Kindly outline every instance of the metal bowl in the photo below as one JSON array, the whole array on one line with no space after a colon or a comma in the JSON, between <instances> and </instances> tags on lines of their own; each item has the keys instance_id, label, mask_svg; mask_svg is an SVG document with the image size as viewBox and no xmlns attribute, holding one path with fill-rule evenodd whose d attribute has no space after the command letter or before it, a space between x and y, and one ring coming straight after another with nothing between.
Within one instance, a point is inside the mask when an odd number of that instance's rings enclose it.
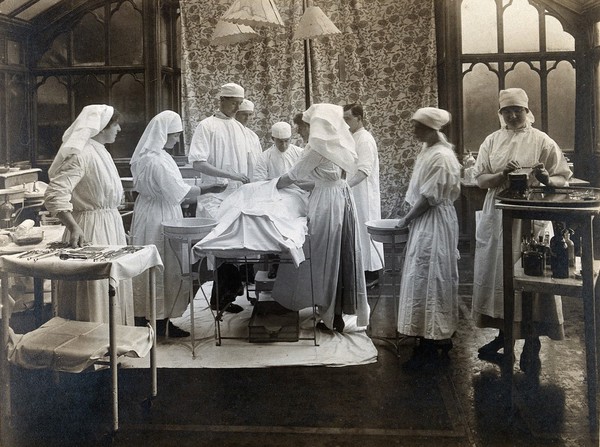
<instances>
[{"instance_id":1,"label":"metal bowl","mask_svg":"<svg viewBox=\"0 0 600 447\"><path fill-rule=\"evenodd\" d=\"M408 239L409 231L409 227L399 228L395 228L399 221L399 219L380 219L378 220L373 220L366 222L367 230L373 240L377 242L388 243L405 243Z\"/></svg>"},{"instance_id":2,"label":"metal bowl","mask_svg":"<svg viewBox=\"0 0 600 447\"><path fill-rule=\"evenodd\" d=\"M194 236L194 238L202 239L205 236L216 226L217 222L215 219L205 218L181 218L162 222L163 230L165 234Z\"/></svg>"}]
</instances>

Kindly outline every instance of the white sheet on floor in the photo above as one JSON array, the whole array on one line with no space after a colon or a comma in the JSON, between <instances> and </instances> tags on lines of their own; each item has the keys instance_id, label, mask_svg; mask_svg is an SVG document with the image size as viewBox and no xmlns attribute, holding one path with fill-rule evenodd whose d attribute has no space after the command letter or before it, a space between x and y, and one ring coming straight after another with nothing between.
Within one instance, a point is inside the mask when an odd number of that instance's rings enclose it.
<instances>
[{"instance_id":1,"label":"white sheet on floor","mask_svg":"<svg viewBox=\"0 0 600 447\"><path fill-rule=\"evenodd\" d=\"M245 309L237 314L225 313L221 325L221 333L223 337L243 337L239 339L222 339L222 346L216 346L214 335L214 318L200 290L194 301L196 340L196 359L192 358L189 339L160 339L157 348L157 364L159 368L255 368L281 366L321 366L338 367L373 363L377 361L377 350L363 328L356 327L356 316L345 316L346 327L343 333L317 331L317 341L320 346L314 346L314 340L301 340L295 342L252 343L248 342L248 326L253 307L247 300L245 295L237 298L236 304L241 305ZM312 313L310 309L305 309L300 312L300 337L312 337ZM147 368L147 359L123 359L122 366L136 368ZM184 330L190 330L189 308L181 318L171 320L175 324ZM210 298L212 283L203 284L203 292Z\"/></svg>"}]
</instances>

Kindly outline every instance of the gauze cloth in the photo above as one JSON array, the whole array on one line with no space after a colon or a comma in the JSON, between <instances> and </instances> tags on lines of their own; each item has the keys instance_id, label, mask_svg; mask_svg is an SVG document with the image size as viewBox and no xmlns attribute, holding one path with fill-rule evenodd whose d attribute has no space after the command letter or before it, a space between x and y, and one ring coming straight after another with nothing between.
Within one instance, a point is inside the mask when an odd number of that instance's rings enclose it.
<instances>
[{"instance_id":1,"label":"gauze cloth","mask_svg":"<svg viewBox=\"0 0 600 447\"><path fill-rule=\"evenodd\" d=\"M84 107L76 119L64 133L62 139L62 144L57 153L48 171L49 178L52 178L59 168L70 155L81 152L91 138L97 135L104 129L112 117L114 110L113 106L103 105L89 105Z\"/></svg>"}]
</instances>

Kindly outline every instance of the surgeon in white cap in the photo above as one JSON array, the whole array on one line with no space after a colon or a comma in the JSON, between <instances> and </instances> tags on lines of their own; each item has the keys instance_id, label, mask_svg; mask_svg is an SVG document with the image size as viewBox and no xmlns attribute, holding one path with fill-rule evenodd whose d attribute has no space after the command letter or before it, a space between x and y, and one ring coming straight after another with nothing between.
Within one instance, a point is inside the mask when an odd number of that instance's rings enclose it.
<instances>
[{"instance_id":1,"label":"surgeon in white cap","mask_svg":"<svg viewBox=\"0 0 600 447\"><path fill-rule=\"evenodd\" d=\"M279 177L289 171L302 154L303 149L290 143L292 133L290 124L283 122L276 122L271 129L271 136L273 141L273 145L258 157L255 173L255 180L268 180Z\"/></svg>"},{"instance_id":2,"label":"surgeon in white cap","mask_svg":"<svg viewBox=\"0 0 600 447\"><path fill-rule=\"evenodd\" d=\"M249 176L251 181L255 181L255 168L257 159L263 151L258 135L247 126L250 119L254 114L255 106L253 102L245 98L240 105L236 113L235 118L243 125L247 140L246 144L248 152L249 162Z\"/></svg>"},{"instance_id":3,"label":"surgeon in white cap","mask_svg":"<svg viewBox=\"0 0 600 447\"><path fill-rule=\"evenodd\" d=\"M406 369L413 370L437 366L441 360L448 360L447 354L452 346L452 337L457 328L459 315L458 296L458 223L454 202L460 195L460 166L452 146L440 129L450 122L451 116L447 111L432 107L418 109L411 118L415 138L422 142L422 147L417 156L405 198L406 202L411 206L410 210L398 223L399 228L409 226L409 236L406 247L399 297L397 330L401 334L417 338L412 357L402 366Z\"/></svg>"},{"instance_id":4,"label":"surgeon in white cap","mask_svg":"<svg viewBox=\"0 0 600 447\"><path fill-rule=\"evenodd\" d=\"M247 136L244 126L234 118L244 99L244 88L236 83L228 83L221 86L219 94L219 110L213 115L202 120L195 129L190 145L188 161L193 164L193 168L202 174L202 184L228 184L224 192L203 194L197 198L197 205L196 216L214 218L217 210L223 200L242 185L250 181L250 161ZM244 309L236 305L232 301L219 300L221 310L237 313ZM211 296L211 305L216 311L216 296Z\"/></svg>"},{"instance_id":5,"label":"surgeon in white cap","mask_svg":"<svg viewBox=\"0 0 600 447\"><path fill-rule=\"evenodd\" d=\"M528 97L522 88L510 88L499 92L499 114L502 127L487 137L480 147L475 166L476 180L480 188L488 189L476 231L476 244L474 269L472 316L478 327L499 329L499 336L479 349L479 357L487 360L498 361L498 351L504 348L502 221L502 211L495 208L496 195L509 186L508 174L519 169L528 174L529 186L547 185L557 187L564 186L572 175L565 158L557 143L546 134L532 126L534 118L530 111ZM541 345L539 335L546 335L555 340L564 338L562 306L560 297L537 294L533 296L533 334L526 334L528 322L522 322L520 294L516 294L515 318L513 329L515 339L525 338L525 343L519 363L521 370L537 376L541 367L539 353ZM521 220L516 220L513 227L513 244L521 243ZM534 221L534 231L538 228L552 228L542 222ZM517 261L518 255L513 253L513 262Z\"/></svg>"}]
</instances>

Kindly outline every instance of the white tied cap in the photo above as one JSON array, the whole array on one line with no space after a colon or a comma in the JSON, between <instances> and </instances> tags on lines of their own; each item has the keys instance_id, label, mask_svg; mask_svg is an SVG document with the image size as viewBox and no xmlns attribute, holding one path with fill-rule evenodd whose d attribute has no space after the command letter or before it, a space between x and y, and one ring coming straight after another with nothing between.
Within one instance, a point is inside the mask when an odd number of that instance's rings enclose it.
<instances>
[{"instance_id":1,"label":"white tied cap","mask_svg":"<svg viewBox=\"0 0 600 447\"><path fill-rule=\"evenodd\" d=\"M523 89L519 88L508 88L510 89L501 90L499 93L499 106L500 110L505 107L514 106L529 108L528 103L528 97L526 93Z\"/></svg>"},{"instance_id":2,"label":"white tied cap","mask_svg":"<svg viewBox=\"0 0 600 447\"><path fill-rule=\"evenodd\" d=\"M426 126L438 131L444 126L450 122L451 118L451 114L445 110L437 108L431 107L426 107L417 110L414 114L411 119L417 121Z\"/></svg>"},{"instance_id":3,"label":"white tied cap","mask_svg":"<svg viewBox=\"0 0 600 447\"><path fill-rule=\"evenodd\" d=\"M244 99L240 105L238 109L239 112L254 112L254 104L252 101L245 99Z\"/></svg>"},{"instance_id":4,"label":"white tied cap","mask_svg":"<svg viewBox=\"0 0 600 447\"><path fill-rule=\"evenodd\" d=\"M239 85L235 83L228 83L223 85L222 84L219 96L222 97L235 97L244 98L244 88Z\"/></svg>"},{"instance_id":5,"label":"white tied cap","mask_svg":"<svg viewBox=\"0 0 600 447\"><path fill-rule=\"evenodd\" d=\"M277 122L272 126L271 130L271 134L273 138L283 139L287 139L291 138L291 127L288 123L284 122Z\"/></svg>"}]
</instances>

